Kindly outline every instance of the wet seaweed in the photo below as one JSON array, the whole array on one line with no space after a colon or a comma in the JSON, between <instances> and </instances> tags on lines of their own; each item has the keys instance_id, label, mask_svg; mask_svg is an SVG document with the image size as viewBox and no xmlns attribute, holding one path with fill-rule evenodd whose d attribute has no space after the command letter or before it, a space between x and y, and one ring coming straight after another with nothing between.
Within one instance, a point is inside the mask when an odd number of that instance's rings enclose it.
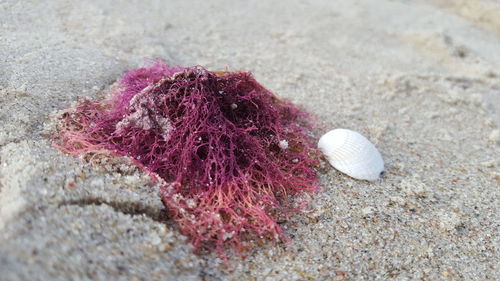
<instances>
[{"instance_id":1,"label":"wet seaweed","mask_svg":"<svg viewBox=\"0 0 500 281\"><path fill-rule=\"evenodd\" d=\"M130 157L161 186L160 196L166 208L179 226L182 233L188 236L197 250L206 249L215 250L222 256L227 248L242 250L250 239L264 239L287 240L282 228L277 222L282 217L301 210L305 205L292 201L298 195L307 194L319 188L314 167L318 165L318 153L311 133L309 116L291 103L280 99L262 86L247 72L213 72L200 67L170 67L160 60L153 65L128 72L119 82L110 99L96 102L86 100L77 106L66 111L61 117L55 145L65 152L76 155L104 153Z\"/></svg>"}]
</instances>

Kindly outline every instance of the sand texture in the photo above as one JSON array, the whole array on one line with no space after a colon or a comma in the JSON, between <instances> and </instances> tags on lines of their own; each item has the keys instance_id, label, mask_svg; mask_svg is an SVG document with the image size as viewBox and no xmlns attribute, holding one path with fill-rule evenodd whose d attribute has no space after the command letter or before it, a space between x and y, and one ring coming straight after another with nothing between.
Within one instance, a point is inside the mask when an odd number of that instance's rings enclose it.
<instances>
[{"instance_id":1,"label":"sand texture","mask_svg":"<svg viewBox=\"0 0 500 281\"><path fill-rule=\"evenodd\" d=\"M498 280L500 276L500 210L500 3L495 0L439 0L393 1L385 0L189 1L183 0L161 1L30 1L0 0L0 281L26 280ZM125 159L83 159L66 156L50 145L57 113L85 98L102 99L115 81L126 71L143 65L146 58L160 58L175 66L203 65L209 69L248 70L269 89L317 116L316 137L330 129L341 127L358 131L374 142L385 159L386 171L381 179L373 183L354 180L332 169L324 160L319 174L323 191L315 195L306 215L295 217L283 224L293 244L264 244L248 252L245 259L234 256L226 267L215 254L197 256L173 223L168 221L157 193L158 187Z\"/></svg>"}]
</instances>

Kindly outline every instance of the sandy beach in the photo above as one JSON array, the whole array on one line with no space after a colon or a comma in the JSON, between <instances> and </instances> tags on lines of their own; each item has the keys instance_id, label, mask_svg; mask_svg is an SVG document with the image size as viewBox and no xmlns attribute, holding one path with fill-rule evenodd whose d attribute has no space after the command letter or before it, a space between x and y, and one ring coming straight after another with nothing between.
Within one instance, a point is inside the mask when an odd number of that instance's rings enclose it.
<instances>
[{"instance_id":1,"label":"sandy beach","mask_svg":"<svg viewBox=\"0 0 500 281\"><path fill-rule=\"evenodd\" d=\"M498 280L500 276L500 22L500 2L493 0L391 0L185 1L178 0L160 1L24 1L4 0L0 2L0 280L422 280ZM292 243L265 243L225 263L215 254L195 255L189 242L168 218L158 194L158 186L125 158L84 159L63 154L51 145L57 118L63 110L86 98L96 100L104 99L113 85L126 71L140 67L152 58L159 58L172 65L189 66L200 65L213 70L250 70L259 82L280 97L288 99L316 117L315 138L334 128L347 128L362 133L376 145L385 160L385 173L377 182L358 181L336 171L324 159L318 173L323 190L313 195L309 211L282 223Z\"/></svg>"}]
</instances>

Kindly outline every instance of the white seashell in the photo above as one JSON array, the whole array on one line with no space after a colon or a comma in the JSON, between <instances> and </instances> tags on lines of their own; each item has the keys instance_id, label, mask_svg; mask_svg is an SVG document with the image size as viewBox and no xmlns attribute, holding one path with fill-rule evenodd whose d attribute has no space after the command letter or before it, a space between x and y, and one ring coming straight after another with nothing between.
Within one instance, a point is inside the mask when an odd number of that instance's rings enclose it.
<instances>
[{"instance_id":1,"label":"white seashell","mask_svg":"<svg viewBox=\"0 0 500 281\"><path fill-rule=\"evenodd\" d=\"M318 142L319 149L324 153L331 165L336 169L354 178L371 181L377 180L384 169L384 164L382 156L372 143L362 135L354 131L343 129L335 129L323 135Z\"/></svg>"}]
</instances>

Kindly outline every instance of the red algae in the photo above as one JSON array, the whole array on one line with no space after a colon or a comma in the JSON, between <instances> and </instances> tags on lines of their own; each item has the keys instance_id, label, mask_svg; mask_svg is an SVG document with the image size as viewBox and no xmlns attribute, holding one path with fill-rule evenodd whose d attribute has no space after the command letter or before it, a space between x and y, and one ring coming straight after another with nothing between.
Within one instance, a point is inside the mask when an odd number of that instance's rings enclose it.
<instances>
[{"instance_id":1,"label":"red algae","mask_svg":"<svg viewBox=\"0 0 500 281\"><path fill-rule=\"evenodd\" d=\"M119 82L112 98L99 102L85 101L68 111L61 117L60 130L56 138L56 146L70 154L85 155L105 152L131 158L161 186L160 196L165 206L179 226L182 233L188 236L197 250L204 249L216 250L223 257L225 249L241 250L249 239L287 239L281 227L277 222L279 218L300 210L303 206L292 203L297 195L309 193L319 188L314 167L318 165L318 154L311 134L308 115L289 102L281 100L263 87L247 72L212 72L200 67L170 67L158 60L154 65L128 72Z\"/></svg>"}]
</instances>

